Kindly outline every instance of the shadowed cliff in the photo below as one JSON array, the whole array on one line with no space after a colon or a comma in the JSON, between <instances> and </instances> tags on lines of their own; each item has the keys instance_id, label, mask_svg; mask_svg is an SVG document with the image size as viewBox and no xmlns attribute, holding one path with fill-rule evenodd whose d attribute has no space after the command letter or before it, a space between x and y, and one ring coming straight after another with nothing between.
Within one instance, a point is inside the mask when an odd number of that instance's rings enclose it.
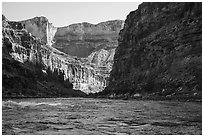
<instances>
[{"instance_id":1,"label":"shadowed cliff","mask_svg":"<svg viewBox=\"0 0 204 137\"><path fill-rule=\"evenodd\" d=\"M155 98L157 97L182 99L201 99L202 83L202 3L142 3L137 10L130 12L125 22L124 29L120 31L119 42L114 58L114 64L111 72L109 85L98 95L102 95L114 97L135 97L148 96L148 98Z\"/></svg>"}]
</instances>

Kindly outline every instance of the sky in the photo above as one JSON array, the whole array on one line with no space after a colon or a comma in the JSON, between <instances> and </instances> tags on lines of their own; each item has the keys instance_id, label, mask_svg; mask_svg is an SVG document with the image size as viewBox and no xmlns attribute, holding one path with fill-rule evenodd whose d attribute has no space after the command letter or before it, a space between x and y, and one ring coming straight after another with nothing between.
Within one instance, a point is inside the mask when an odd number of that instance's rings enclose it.
<instances>
[{"instance_id":1,"label":"sky","mask_svg":"<svg viewBox=\"0 0 204 137\"><path fill-rule=\"evenodd\" d=\"M125 20L127 15L132 11L137 9L137 8L140 3L136 2L3 2L2 5L2 13L6 16L8 20L15 21L19 21L29 19L38 16L44 16L48 18L49 22L53 23L54 26L57 27L67 26L71 24L84 22L88 22L94 24L105 21L118 19Z\"/></svg>"}]
</instances>

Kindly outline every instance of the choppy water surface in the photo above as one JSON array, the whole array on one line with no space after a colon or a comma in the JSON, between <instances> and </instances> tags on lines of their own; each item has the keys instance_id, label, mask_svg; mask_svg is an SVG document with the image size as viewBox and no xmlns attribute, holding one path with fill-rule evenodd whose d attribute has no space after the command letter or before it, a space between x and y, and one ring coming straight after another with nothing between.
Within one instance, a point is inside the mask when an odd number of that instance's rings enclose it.
<instances>
[{"instance_id":1,"label":"choppy water surface","mask_svg":"<svg viewBox=\"0 0 204 137\"><path fill-rule=\"evenodd\" d=\"M132 134L202 134L202 108L201 103L184 102L166 101L147 101L125 100L92 99L84 98L71 98L67 99L59 98L56 99L52 98L42 99L26 99L6 100L2 102L2 130L3 134L50 134L48 135L57 134Z\"/></svg>"}]
</instances>

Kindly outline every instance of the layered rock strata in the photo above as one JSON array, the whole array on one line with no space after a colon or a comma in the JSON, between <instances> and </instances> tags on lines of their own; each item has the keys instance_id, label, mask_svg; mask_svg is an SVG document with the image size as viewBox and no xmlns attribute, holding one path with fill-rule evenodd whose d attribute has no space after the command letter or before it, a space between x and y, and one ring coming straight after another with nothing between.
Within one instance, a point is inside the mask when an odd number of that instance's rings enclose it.
<instances>
[{"instance_id":1,"label":"layered rock strata","mask_svg":"<svg viewBox=\"0 0 204 137\"><path fill-rule=\"evenodd\" d=\"M118 95L142 95L146 94L157 95L167 97L201 97L202 79L202 3L142 3L137 10L130 12L125 21L124 29L120 30L119 43L114 58L114 63L110 78L109 85L102 94L115 96Z\"/></svg>"},{"instance_id":2,"label":"layered rock strata","mask_svg":"<svg viewBox=\"0 0 204 137\"><path fill-rule=\"evenodd\" d=\"M118 44L118 37L119 31L123 28L124 22L125 21L119 20L111 20L113 21L102 22L95 25L94 24L86 23L88 22L74 24L64 27L57 28L57 31L54 37L55 42L52 46L63 52L73 56L82 57L84 58L89 56L91 53L99 50L102 49L108 50L110 48L116 48Z\"/></svg>"},{"instance_id":3,"label":"layered rock strata","mask_svg":"<svg viewBox=\"0 0 204 137\"><path fill-rule=\"evenodd\" d=\"M83 58L79 58L68 55L52 47L53 42L53 38L55 35L57 29L51 25L45 17L37 17L32 19L19 22L14 22L3 19L3 28L2 32L3 36L3 40L8 43L3 45L10 45L10 47L3 47L3 49L8 50L8 52L14 59L19 61L23 63L26 62L40 63L44 64L45 69L49 67L53 72L54 69L63 70L65 73L65 79L69 79L70 82L73 83L73 88L79 90L83 91L87 93L92 92L97 92L101 91L106 87L107 83L107 79L112 66L109 65L108 70L104 63L109 59L113 59L113 54L111 51L111 55L105 51L105 55L101 55L105 58L104 59L96 62L100 58L93 56L95 57ZM99 53L104 53L103 51Z\"/></svg>"}]
</instances>

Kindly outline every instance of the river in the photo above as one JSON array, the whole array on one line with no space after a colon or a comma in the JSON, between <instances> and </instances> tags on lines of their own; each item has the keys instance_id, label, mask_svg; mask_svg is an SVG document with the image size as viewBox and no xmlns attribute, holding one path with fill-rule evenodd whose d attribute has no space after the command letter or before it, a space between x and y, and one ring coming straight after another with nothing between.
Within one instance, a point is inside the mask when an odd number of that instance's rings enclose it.
<instances>
[{"instance_id":1,"label":"river","mask_svg":"<svg viewBox=\"0 0 204 137\"><path fill-rule=\"evenodd\" d=\"M188 102L166 101L148 101L126 100L93 99L87 98L32 98L28 99L21 99L3 100L2 105L2 134L5 135L46 135L54 135L58 134L67 135L85 135L89 134L106 135L113 135L144 134L152 135L157 134L202 134L202 103Z\"/></svg>"}]
</instances>

